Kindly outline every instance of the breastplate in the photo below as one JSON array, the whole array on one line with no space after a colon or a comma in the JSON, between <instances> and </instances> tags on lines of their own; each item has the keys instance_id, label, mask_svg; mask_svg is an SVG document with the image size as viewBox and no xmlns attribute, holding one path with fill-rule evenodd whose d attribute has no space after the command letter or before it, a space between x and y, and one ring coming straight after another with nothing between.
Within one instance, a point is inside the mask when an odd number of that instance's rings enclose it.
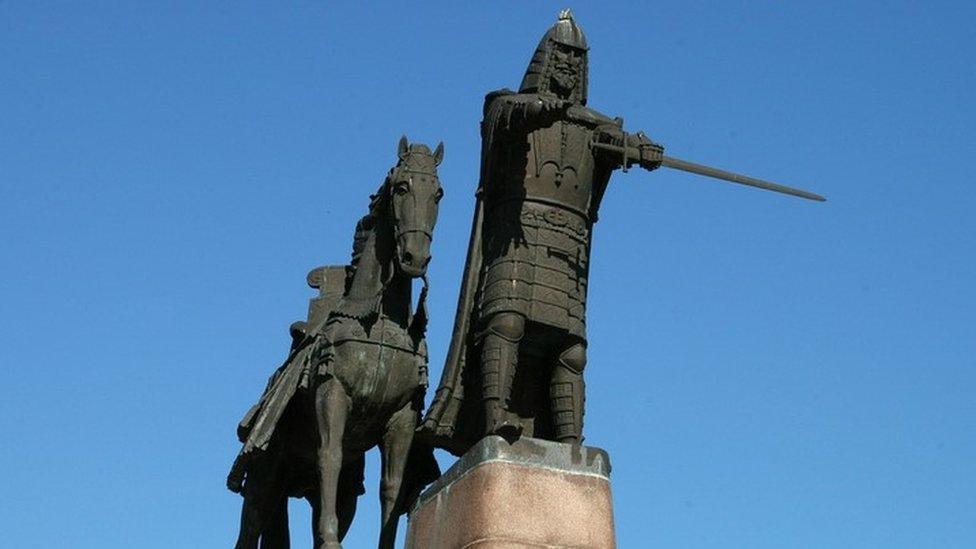
<instances>
[{"instance_id":1,"label":"breastplate","mask_svg":"<svg viewBox=\"0 0 976 549\"><path fill-rule=\"evenodd\" d=\"M574 122L556 121L552 125L532 130L525 135L526 142L518 144L509 151L513 164L524 164L524 170L508 170L506 185L498 199L514 198L529 202L537 202L569 209L588 219L592 200L595 163L590 148L592 130Z\"/></svg>"}]
</instances>

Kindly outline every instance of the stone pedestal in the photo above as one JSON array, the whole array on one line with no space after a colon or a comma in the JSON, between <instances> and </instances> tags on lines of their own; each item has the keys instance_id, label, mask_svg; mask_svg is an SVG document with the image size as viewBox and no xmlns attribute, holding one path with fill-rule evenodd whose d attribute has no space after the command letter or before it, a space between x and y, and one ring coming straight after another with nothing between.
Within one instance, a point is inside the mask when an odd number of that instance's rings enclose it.
<instances>
[{"instance_id":1,"label":"stone pedestal","mask_svg":"<svg viewBox=\"0 0 976 549\"><path fill-rule=\"evenodd\" d=\"M611 492L609 481L610 464L608 454L601 449L523 438L510 446L503 438L492 436L484 439L470 450L420 497L410 514L406 549L563 549L606 549L615 547Z\"/></svg>"}]
</instances>

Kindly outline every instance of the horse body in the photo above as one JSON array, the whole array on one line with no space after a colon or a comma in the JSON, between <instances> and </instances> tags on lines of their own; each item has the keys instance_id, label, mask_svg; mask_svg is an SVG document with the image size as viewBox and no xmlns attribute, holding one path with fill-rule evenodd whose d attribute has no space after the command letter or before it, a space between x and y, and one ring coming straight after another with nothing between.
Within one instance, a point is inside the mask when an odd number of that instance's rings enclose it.
<instances>
[{"instance_id":1,"label":"horse body","mask_svg":"<svg viewBox=\"0 0 976 549\"><path fill-rule=\"evenodd\" d=\"M342 386L350 401L349 416L356 419L348 422L344 436L346 452L367 451L381 442L386 425L376 419L389 417L406 406L417 403L418 389L423 389L426 382L421 377L426 365L427 357L421 341L415 341L403 324L383 314L371 327L367 334L358 320L339 317L336 323L329 326L327 336L331 341L334 365L332 374Z\"/></svg>"}]
</instances>

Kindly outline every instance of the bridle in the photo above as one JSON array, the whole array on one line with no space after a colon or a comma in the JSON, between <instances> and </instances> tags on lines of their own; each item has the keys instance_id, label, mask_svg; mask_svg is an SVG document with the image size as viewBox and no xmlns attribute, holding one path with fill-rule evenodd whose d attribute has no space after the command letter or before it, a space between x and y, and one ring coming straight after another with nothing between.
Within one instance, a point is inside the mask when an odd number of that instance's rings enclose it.
<instances>
[{"instance_id":1,"label":"bridle","mask_svg":"<svg viewBox=\"0 0 976 549\"><path fill-rule=\"evenodd\" d=\"M414 228L403 230L400 229L399 218L395 209L395 203L392 196L395 191L395 182L400 174L416 174L428 177L434 180L438 179L436 172L417 170L398 166L392 170L388 179L388 187L387 192L390 210L389 213L395 228L394 235L398 254L399 252L399 243L401 238L413 233L419 233L423 235L430 241L432 241L432 227L426 222L422 228ZM412 176L409 179L412 184Z\"/></svg>"}]
</instances>

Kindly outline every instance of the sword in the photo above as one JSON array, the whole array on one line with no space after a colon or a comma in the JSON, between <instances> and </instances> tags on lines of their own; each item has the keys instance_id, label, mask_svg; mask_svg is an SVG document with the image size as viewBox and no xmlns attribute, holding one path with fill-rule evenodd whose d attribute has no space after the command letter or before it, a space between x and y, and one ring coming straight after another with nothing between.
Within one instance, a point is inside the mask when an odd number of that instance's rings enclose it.
<instances>
[{"instance_id":1,"label":"sword","mask_svg":"<svg viewBox=\"0 0 976 549\"><path fill-rule=\"evenodd\" d=\"M763 189L816 201L825 202L826 198L820 195L807 191L751 177L663 155L660 159L660 165L671 168L739 184ZM593 147L621 154L624 158L624 165L628 165L628 160L641 161L641 151L635 147L625 147L599 142L592 142Z\"/></svg>"}]
</instances>

